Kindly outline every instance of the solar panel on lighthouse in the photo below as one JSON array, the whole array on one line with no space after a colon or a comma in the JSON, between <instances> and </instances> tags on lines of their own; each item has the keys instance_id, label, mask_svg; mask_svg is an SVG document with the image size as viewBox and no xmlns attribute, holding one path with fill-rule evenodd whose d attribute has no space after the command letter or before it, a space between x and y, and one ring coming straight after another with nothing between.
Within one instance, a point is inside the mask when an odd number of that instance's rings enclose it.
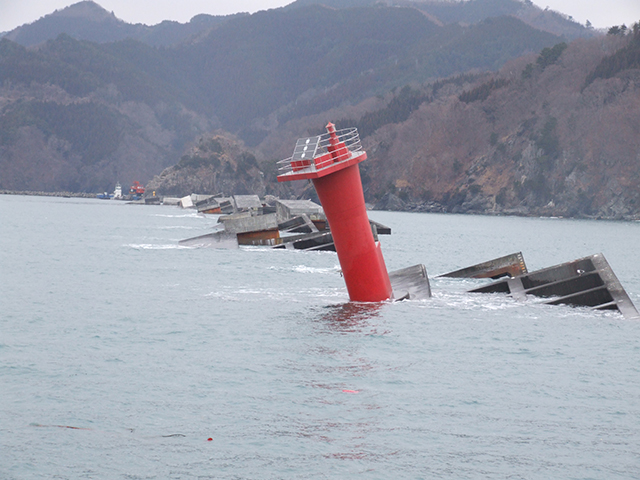
<instances>
[{"instance_id":1,"label":"solar panel on lighthouse","mask_svg":"<svg viewBox=\"0 0 640 480\"><path fill-rule=\"evenodd\" d=\"M313 159L316 155L316 154L320 140L320 136L316 136L314 137L304 138L298 139L291 159L292 161L309 160Z\"/></svg>"}]
</instances>

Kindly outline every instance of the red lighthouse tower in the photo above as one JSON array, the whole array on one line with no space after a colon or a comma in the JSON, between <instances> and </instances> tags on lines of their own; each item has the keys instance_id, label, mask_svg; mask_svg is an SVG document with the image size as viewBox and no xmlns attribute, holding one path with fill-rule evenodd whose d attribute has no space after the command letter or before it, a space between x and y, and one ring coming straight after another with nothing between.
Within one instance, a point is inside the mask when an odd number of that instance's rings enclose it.
<instances>
[{"instance_id":1,"label":"red lighthouse tower","mask_svg":"<svg viewBox=\"0 0 640 480\"><path fill-rule=\"evenodd\" d=\"M366 210L358 164L366 159L366 152L362 149L357 129L353 128L336 131L335 126L331 122L327 126L327 134L298 140L292 157L281 161L284 165L282 174L277 177L279 182L306 179L312 180L328 221L351 301L370 302L378 302L390 299L393 293L391 284L379 243L374 240Z\"/></svg>"}]
</instances>

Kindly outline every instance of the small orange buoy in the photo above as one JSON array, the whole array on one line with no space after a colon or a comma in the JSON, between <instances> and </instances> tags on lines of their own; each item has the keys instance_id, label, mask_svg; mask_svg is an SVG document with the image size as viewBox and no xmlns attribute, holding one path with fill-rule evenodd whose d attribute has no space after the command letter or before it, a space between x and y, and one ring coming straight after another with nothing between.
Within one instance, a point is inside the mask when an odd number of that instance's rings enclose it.
<instances>
[{"instance_id":1,"label":"small orange buoy","mask_svg":"<svg viewBox=\"0 0 640 480\"><path fill-rule=\"evenodd\" d=\"M208 441L212 441L213 440L211 437L206 440Z\"/></svg>"}]
</instances>

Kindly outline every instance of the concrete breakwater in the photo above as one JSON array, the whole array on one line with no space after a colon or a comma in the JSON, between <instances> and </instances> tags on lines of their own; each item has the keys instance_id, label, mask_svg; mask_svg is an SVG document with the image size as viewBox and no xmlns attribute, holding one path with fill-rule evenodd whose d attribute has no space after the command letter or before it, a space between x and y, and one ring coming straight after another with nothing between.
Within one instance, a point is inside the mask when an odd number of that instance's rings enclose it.
<instances>
[{"instance_id":1,"label":"concrete breakwater","mask_svg":"<svg viewBox=\"0 0 640 480\"><path fill-rule=\"evenodd\" d=\"M39 196L60 197L69 198L73 197L78 198L96 198L96 193L74 192L54 192L32 191L22 191L0 190L0 195L14 195L35 196Z\"/></svg>"}]
</instances>

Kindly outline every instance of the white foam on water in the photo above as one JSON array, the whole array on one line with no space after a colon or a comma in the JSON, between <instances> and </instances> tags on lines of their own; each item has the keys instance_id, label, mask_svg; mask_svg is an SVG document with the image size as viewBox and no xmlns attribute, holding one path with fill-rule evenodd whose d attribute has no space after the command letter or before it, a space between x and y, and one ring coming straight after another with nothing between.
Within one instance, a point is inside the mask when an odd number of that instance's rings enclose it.
<instances>
[{"instance_id":1,"label":"white foam on water","mask_svg":"<svg viewBox=\"0 0 640 480\"><path fill-rule=\"evenodd\" d=\"M335 299L347 301L346 293L346 289L336 288L329 288L302 286L294 290L278 288L237 288L225 287L217 291L210 292L203 295L205 298L218 299L225 301L245 303L259 303L269 301L303 304L313 303L314 299Z\"/></svg>"},{"instance_id":2,"label":"white foam on water","mask_svg":"<svg viewBox=\"0 0 640 480\"><path fill-rule=\"evenodd\" d=\"M274 248L270 246L242 245L239 248L245 251L255 253L260 253L272 255L292 255L315 256L332 256L337 258L336 253L332 251L312 250L291 249L281 248Z\"/></svg>"},{"instance_id":3,"label":"white foam on water","mask_svg":"<svg viewBox=\"0 0 640 480\"><path fill-rule=\"evenodd\" d=\"M157 229L162 230L193 230L200 229L203 227L197 226L187 226L182 225L178 226L165 226L157 227Z\"/></svg>"},{"instance_id":4,"label":"white foam on water","mask_svg":"<svg viewBox=\"0 0 640 480\"><path fill-rule=\"evenodd\" d=\"M206 218L205 216L197 212L189 212L191 213L173 214L153 214L152 216L156 217L171 218Z\"/></svg>"},{"instance_id":5,"label":"white foam on water","mask_svg":"<svg viewBox=\"0 0 640 480\"><path fill-rule=\"evenodd\" d=\"M193 247L176 244L125 244L124 246L138 250L162 250L183 249L192 249Z\"/></svg>"},{"instance_id":6,"label":"white foam on water","mask_svg":"<svg viewBox=\"0 0 640 480\"><path fill-rule=\"evenodd\" d=\"M339 265L335 265L332 267L314 267L306 265L296 265L292 266L270 266L269 269L270 270L278 272L291 272L307 274L315 274L328 275L326 274L334 275L340 273L341 269Z\"/></svg>"}]
</instances>

